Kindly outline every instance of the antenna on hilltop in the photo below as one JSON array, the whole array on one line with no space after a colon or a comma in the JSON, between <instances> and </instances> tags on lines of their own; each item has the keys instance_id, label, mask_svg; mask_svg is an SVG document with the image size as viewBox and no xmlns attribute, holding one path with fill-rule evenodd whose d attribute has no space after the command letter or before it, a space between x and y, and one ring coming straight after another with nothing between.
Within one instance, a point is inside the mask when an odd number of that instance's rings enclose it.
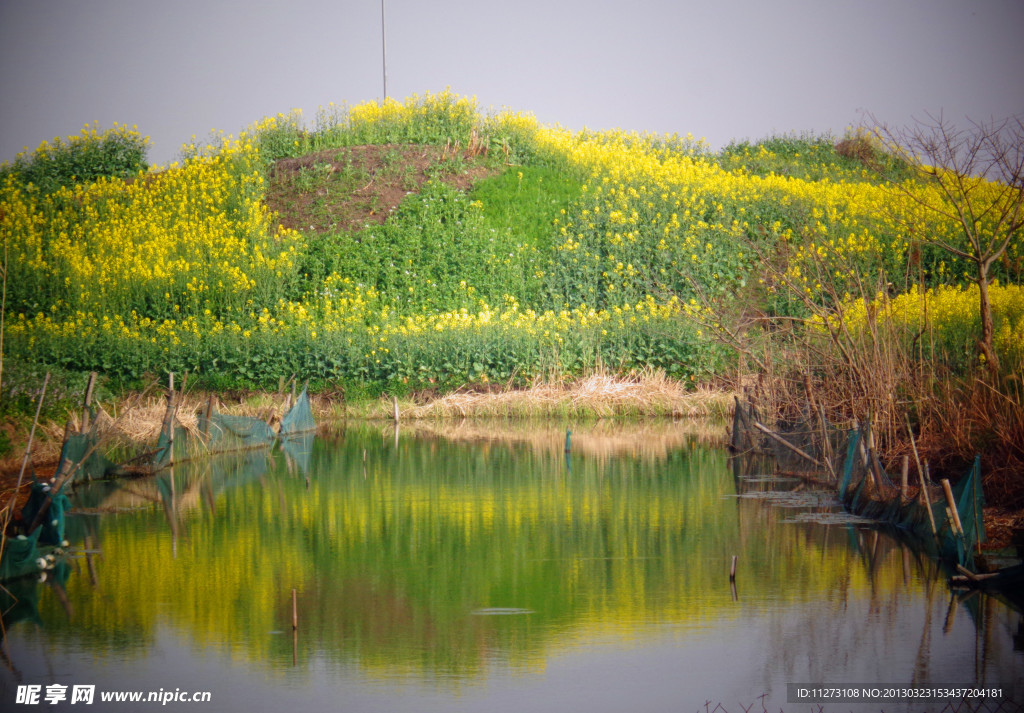
<instances>
[{"instance_id":1,"label":"antenna on hilltop","mask_svg":"<svg viewBox=\"0 0 1024 713\"><path fill-rule=\"evenodd\" d=\"M382 104L386 101L388 95L387 92L387 80L386 57L386 40L385 17L385 0L381 0L382 52L383 93Z\"/></svg>"}]
</instances>

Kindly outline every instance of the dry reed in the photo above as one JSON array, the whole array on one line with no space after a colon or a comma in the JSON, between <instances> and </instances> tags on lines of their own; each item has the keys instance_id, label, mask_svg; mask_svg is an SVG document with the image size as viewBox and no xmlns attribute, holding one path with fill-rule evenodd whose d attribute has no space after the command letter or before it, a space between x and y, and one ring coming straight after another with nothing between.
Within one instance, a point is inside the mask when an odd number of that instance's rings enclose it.
<instances>
[{"instance_id":1,"label":"dry reed","mask_svg":"<svg viewBox=\"0 0 1024 713\"><path fill-rule=\"evenodd\" d=\"M136 406L116 419L101 409L98 415L98 427L112 429L117 440L136 443L154 441L159 435L167 407L165 397L154 397ZM279 422L284 413L284 399L274 394L253 394L244 399L228 404L218 402L218 410L222 413L261 419L271 423ZM206 409L210 395L203 393L193 393L180 397L176 414L176 423L192 435L199 436L198 415ZM73 418L73 425L78 419Z\"/></svg>"},{"instance_id":2,"label":"dry reed","mask_svg":"<svg viewBox=\"0 0 1024 713\"><path fill-rule=\"evenodd\" d=\"M602 368L576 379L554 378L537 379L528 389L507 389L499 391L481 391L462 389L424 404L416 404L401 410L401 418L416 419L498 417L532 418L549 417L576 417L661 416L684 417L723 416L728 413L731 394L707 389L692 390L681 382L668 378L661 372L650 370L629 376L614 375Z\"/></svg>"}]
</instances>

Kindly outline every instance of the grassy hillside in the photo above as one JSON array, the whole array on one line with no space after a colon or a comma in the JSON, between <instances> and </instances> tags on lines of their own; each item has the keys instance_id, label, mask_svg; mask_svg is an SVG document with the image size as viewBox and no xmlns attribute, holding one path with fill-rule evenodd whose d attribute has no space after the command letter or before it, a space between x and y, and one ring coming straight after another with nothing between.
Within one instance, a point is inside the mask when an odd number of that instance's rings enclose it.
<instances>
[{"instance_id":1,"label":"grassy hillside","mask_svg":"<svg viewBox=\"0 0 1024 713\"><path fill-rule=\"evenodd\" d=\"M753 368L784 380L799 371L827 383L854 367L831 332L878 337L876 317L887 314L888 348L944 377L969 378L979 365L969 289L973 264L940 245L965 244L957 222L922 208L937 192L884 151L864 145L863 137L786 136L732 144L716 154L691 137L566 130L542 126L530 115L505 111L484 116L472 100L445 93L324 110L307 125L297 113L267 118L239 134L185 147L180 163L154 171L145 166L144 139L124 126L45 145L0 171L0 210L6 254L5 370L48 365L74 373L96 369L127 385L170 371L186 371L214 388L268 386L289 375L344 388L349 396L448 389L467 384L523 383L540 374L576 374L598 366L622 372L656 369L690 383L733 377ZM997 279L996 345L1005 374L1019 373L1024 339L1019 234L992 272ZM874 391L862 389L848 407L877 412Z\"/></svg>"}]
</instances>

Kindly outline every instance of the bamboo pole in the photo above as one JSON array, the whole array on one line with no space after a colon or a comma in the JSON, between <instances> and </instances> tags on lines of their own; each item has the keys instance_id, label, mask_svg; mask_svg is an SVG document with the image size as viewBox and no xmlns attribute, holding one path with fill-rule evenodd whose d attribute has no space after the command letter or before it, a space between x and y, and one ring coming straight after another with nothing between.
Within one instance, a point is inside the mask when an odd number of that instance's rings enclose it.
<instances>
[{"instance_id":1,"label":"bamboo pole","mask_svg":"<svg viewBox=\"0 0 1024 713\"><path fill-rule=\"evenodd\" d=\"M19 474L16 488L10 504L12 510L22 483L24 473L31 453L31 449L40 414L43 401L50 377L50 373L48 371L45 375L43 385L41 389L33 422L30 432Z\"/></svg>"},{"instance_id":2,"label":"bamboo pole","mask_svg":"<svg viewBox=\"0 0 1024 713\"><path fill-rule=\"evenodd\" d=\"M176 415L177 404L176 393L174 383L174 373L170 371L168 386L168 401L162 428L168 437L167 452L169 460L168 465L173 461L174 419Z\"/></svg>"},{"instance_id":3,"label":"bamboo pole","mask_svg":"<svg viewBox=\"0 0 1024 713\"><path fill-rule=\"evenodd\" d=\"M882 470L876 453L873 445L868 448L868 470L870 474L877 493L881 494L882 490Z\"/></svg>"},{"instance_id":4,"label":"bamboo pole","mask_svg":"<svg viewBox=\"0 0 1024 713\"><path fill-rule=\"evenodd\" d=\"M927 467L927 463L925 463L923 468L916 446L916 442L910 425L909 416L907 416L906 424L917 466L921 491L921 496L927 512L932 533L937 545L939 544L938 539L937 528L931 506L925 474Z\"/></svg>"},{"instance_id":5,"label":"bamboo pole","mask_svg":"<svg viewBox=\"0 0 1024 713\"><path fill-rule=\"evenodd\" d=\"M20 470L16 487L10 499L2 508L2 519L0 519L0 558L6 549L7 537L6 532L7 526L12 518L22 483L25 470L30 456L32 444L46 390L51 374L47 372L41 389L34 418L25 452ZM6 647L6 637L3 643Z\"/></svg>"},{"instance_id":6,"label":"bamboo pole","mask_svg":"<svg viewBox=\"0 0 1024 713\"><path fill-rule=\"evenodd\" d=\"M752 405L746 406L740 401L739 397L734 395L735 407L734 416L736 435L736 450L740 452L757 451L758 449L757 444L753 440L749 432L750 427L751 415L748 411L752 411Z\"/></svg>"},{"instance_id":7,"label":"bamboo pole","mask_svg":"<svg viewBox=\"0 0 1024 713\"><path fill-rule=\"evenodd\" d=\"M926 461L923 469L918 471L921 489L921 494L928 516L931 530L937 546L939 544L937 528L931 505L926 478L926 471L929 469Z\"/></svg>"},{"instance_id":8,"label":"bamboo pole","mask_svg":"<svg viewBox=\"0 0 1024 713\"><path fill-rule=\"evenodd\" d=\"M54 496L59 493L67 480L77 468L77 464L73 467L69 466L70 460L65 460L59 472L55 475L54 484L43 503L35 518L26 532L31 533L41 524L49 509ZM79 463L85 463L88 459L99 447L104 439L100 437L85 453ZM129 412L134 405L143 398L148 391L148 388L132 397L130 405L118 418L119 419Z\"/></svg>"},{"instance_id":9,"label":"bamboo pole","mask_svg":"<svg viewBox=\"0 0 1024 713\"><path fill-rule=\"evenodd\" d=\"M972 505L974 520L975 550L977 555L981 555L981 540L982 522L979 518L978 507L977 489L980 476L980 455L975 458L974 466L971 473Z\"/></svg>"},{"instance_id":10,"label":"bamboo pole","mask_svg":"<svg viewBox=\"0 0 1024 713\"><path fill-rule=\"evenodd\" d=\"M833 467L831 460L832 455L831 450L831 445L829 441L826 422L824 414L824 406L816 401L811 384L809 375L804 374L804 384L810 406L811 411L819 422L821 442L821 455L828 473L833 480L838 480L837 475Z\"/></svg>"},{"instance_id":11,"label":"bamboo pole","mask_svg":"<svg viewBox=\"0 0 1024 713\"><path fill-rule=\"evenodd\" d=\"M823 457L833 480L838 480L838 476L832 464L833 455L831 442L828 433L827 423L823 404L819 404L818 416L822 435L822 451Z\"/></svg>"},{"instance_id":12,"label":"bamboo pole","mask_svg":"<svg viewBox=\"0 0 1024 713\"><path fill-rule=\"evenodd\" d=\"M297 630L298 626L298 621L297 598L297 590L293 587L292 592L292 628Z\"/></svg>"},{"instance_id":13,"label":"bamboo pole","mask_svg":"<svg viewBox=\"0 0 1024 713\"><path fill-rule=\"evenodd\" d=\"M951 594L949 605L947 608L947 612L943 630L943 634L949 634L953 627L955 620L955 615L957 607L957 597L955 592Z\"/></svg>"},{"instance_id":14,"label":"bamboo pole","mask_svg":"<svg viewBox=\"0 0 1024 713\"><path fill-rule=\"evenodd\" d=\"M731 443L731 447L734 453L740 451L738 444L740 409L740 403L738 397L734 395L734 402L735 402L732 426Z\"/></svg>"},{"instance_id":15,"label":"bamboo pole","mask_svg":"<svg viewBox=\"0 0 1024 713\"><path fill-rule=\"evenodd\" d=\"M999 576L999 573L993 573L977 574L971 571L959 564L957 564L956 569L969 580L972 582L979 582Z\"/></svg>"},{"instance_id":16,"label":"bamboo pole","mask_svg":"<svg viewBox=\"0 0 1024 713\"><path fill-rule=\"evenodd\" d=\"M204 438L209 438L210 421L213 411L216 397L212 394L210 394L205 412L204 426L202 434Z\"/></svg>"},{"instance_id":17,"label":"bamboo pole","mask_svg":"<svg viewBox=\"0 0 1024 713\"><path fill-rule=\"evenodd\" d=\"M902 459L901 472L900 495L901 501L907 499L908 489L909 461L909 456L904 455Z\"/></svg>"},{"instance_id":18,"label":"bamboo pole","mask_svg":"<svg viewBox=\"0 0 1024 713\"><path fill-rule=\"evenodd\" d=\"M916 444L911 427L909 419L909 416L907 416L906 424L917 468L919 474L920 476L923 472L922 464L918 452L916 448Z\"/></svg>"},{"instance_id":19,"label":"bamboo pole","mask_svg":"<svg viewBox=\"0 0 1024 713\"><path fill-rule=\"evenodd\" d=\"M172 463L168 470L169 485L170 495L169 502L165 502L165 512L171 532L172 550L172 558L176 559L177 554L178 524L176 508L176 491L174 473L174 467Z\"/></svg>"},{"instance_id":20,"label":"bamboo pole","mask_svg":"<svg viewBox=\"0 0 1024 713\"><path fill-rule=\"evenodd\" d=\"M94 562L93 563L94 545L91 535L86 535L84 542L86 561L91 585L95 588L98 587L99 583Z\"/></svg>"},{"instance_id":21,"label":"bamboo pole","mask_svg":"<svg viewBox=\"0 0 1024 713\"><path fill-rule=\"evenodd\" d=\"M956 532L962 537L964 536L964 530L959 515L955 499L948 479L942 479L941 483L955 528Z\"/></svg>"},{"instance_id":22,"label":"bamboo pole","mask_svg":"<svg viewBox=\"0 0 1024 713\"><path fill-rule=\"evenodd\" d=\"M754 421L753 426L774 440L803 458L816 465L821 468L825 468L822 463L794 445L790 443L776 434L759 422Z\"/></svg>"},{"instance_id":23,"label":"bamboo pole","mask_svg":"<svg viewBox=\"0 0 1024 713\"><path fill-rule=\"evenodd\" d=\"M85 433L89 428L90 414L89 407L92 399L94 388L98 375L95 371L90 373L83 401L83 407L80 432Z\"/></svg>"},{"instance_id":24,"label":"bamboo pole","mask_svg":"<svg viewBox=\"0 0 1024 713\"><path fill-rule=\"evenodd\" d=\"M292 622L293 644L293 666L297 666L297 641L298 621L297 598L297 591L294 587L292 590Z\"/></svg>"}]
</instances>

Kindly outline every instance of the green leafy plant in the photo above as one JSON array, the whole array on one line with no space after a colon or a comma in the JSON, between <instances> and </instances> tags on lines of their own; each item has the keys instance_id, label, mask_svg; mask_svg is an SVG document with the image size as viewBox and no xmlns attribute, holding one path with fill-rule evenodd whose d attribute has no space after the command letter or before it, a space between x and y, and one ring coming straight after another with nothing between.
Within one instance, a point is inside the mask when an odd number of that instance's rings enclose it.
<instances>
[{"instance_id":1,"label":"green leafy plant","mask_svg":"<svg viewBox=\"0 0 1024 713\"><path fill-rule=\"evenodd\" d=\"M32 153L19 154L15 161L0 168L0 184L9 176L18 184L44 194L51 194L64 187L91 182L104 177L129 178L147 170L146 153L149 140L133 128L115 124L113 128L102 131L94 124L85 126L79 134L63 138L57 137L51 142L44 142Z\"/></svg>"}]
</instances>

